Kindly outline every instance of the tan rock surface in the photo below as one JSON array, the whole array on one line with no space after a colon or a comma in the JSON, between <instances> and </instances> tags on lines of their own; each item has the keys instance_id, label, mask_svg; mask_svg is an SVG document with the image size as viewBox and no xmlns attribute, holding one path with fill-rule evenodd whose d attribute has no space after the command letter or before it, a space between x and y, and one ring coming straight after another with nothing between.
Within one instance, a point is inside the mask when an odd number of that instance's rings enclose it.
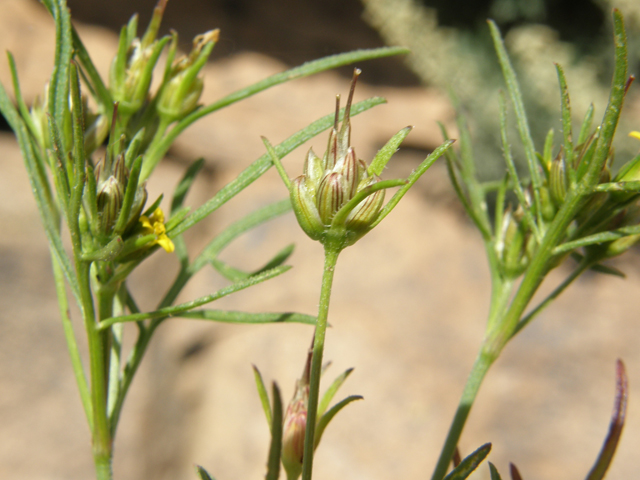
<instances>
[{"instance_id":1,"label":"tan rock surface","mask_svg":"<svg viewBox=\"0 0 640 480\"><path fill-rule=\"evenodd\" d=\"M327 430L317 456L317 478L387 479L392 478L424 478L431 471L483 331L489 295L488 274L479 237L452 205L442 166L435 166L381 226L343 254L337 270L326 358L334 361L327 377L356 366L341 394L361 394L366 398L343 411ZM495 442L491 459L506 476L508 461L516 462L524 477L552 480L585 476L606 433L613 396L614 361L620 356L627 364L631 388L628 421L609 479L634 479L640 438L638 407L640 368L639 274L637 258L627 255L627 281L588 274L515 339L490 372L461 443L464 453L487 441ZM308 326L288 325L240 327L174 319L161 327L127 401L116 446L115 479L193 479L192 463L203 464L218 480L263 477L269 433L253 386L252 363L259 367L267 381L277 380L287 401L301 369L312 331ZM75 386L59 321L46 244L16 145L10 135L0 137L0 448L0 478L66 480L92 478L89 437ZM173 190L185 163L204 154L211 166L198 182L188 202L196 207L263 152L259 134L276 142L331 110L333 94L347 92L346 81L331 73L280 87L212 117L186 133L152 181L150 194ZM321 248L301 234L291 214L241 238L222 257L238 267L257 267L287 243L296 242L291 271L277 279L218 302L217 308L315 313L322 262ZM396 130L413 122L412 145L425 149L437 142L435 119L449 118L440 96L430 92L368 87L364 81L357 95L383 94L390 102L354 120L354 143L360 157L367 158ZM187 239L196 251L215 233L246 212L287 195L275 172L270 172ZM246 54L209 67L207 101L284 68L266 57ZM176 270L176 260L160 251L136 277L140 303L149 309ZM44 54L33 63L18 61L23 81L48 61L43 52L52 42L52 30L34 26L39 35L21 43L1 35L0 44L22 58L18 45ZM2 22L17 26L24 18L48 20L36 10L17 10L29 4L20 0L3 0ZM226 285L212 270L205 270L186 289L181 299L194 298ZM100 29L82 28L87 43L108 51L115 39ZM392 176L406 174L420 158L402 151ZM292 177L302 169L303 148L284 161ZM323 137L311 142L317 152L324 149ZM34 83L28 91L41 92L41 84ZM1 81L7 86L6 70L0 70ZM488 478L486 466L476 478Z\"/></svg>"}]
</instances>

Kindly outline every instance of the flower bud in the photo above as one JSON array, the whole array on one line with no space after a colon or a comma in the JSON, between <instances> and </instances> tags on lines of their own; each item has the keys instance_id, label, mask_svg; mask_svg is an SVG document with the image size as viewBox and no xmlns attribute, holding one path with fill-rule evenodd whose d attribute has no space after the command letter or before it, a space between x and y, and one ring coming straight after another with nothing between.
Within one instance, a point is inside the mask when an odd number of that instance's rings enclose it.
<instances>
[{"instance_id":1,"label":"flower bud","mask_svg":"<svg viewBox=\"0 0 640 480\"><path fill-rule=\"evenodd\" d=\"M307 416L309 389L309 384L304 382L304 378L296 382L296 389L293 398L287 408L284 418L281 459L283 466L286 470L288 479L296 479L300 476L302 469Z\"/></svg>"},{"instance_id":2,"label":"flower bud","mask_svg":"<svg viewBox=\"0 0 640 480\"><path fill-rule=\"evenodd\" d=\"M502 253L501 257L503 270L508 277L515 278L522 274L528 265L529 260L529 256L527 252L529 234L526 230L522 221L523 213L520 205L513 215L509 209L505 213L503 223L503 232Z\"/></svg>"},{"instance_id":3,"label":"flower bud","mask_svg":"<svg viewBox=\"0 0 640 480\"><path fill-rule=\"evenodd\" d=\"M97 208L100 220L100 229L102 233L107 234L111 231L117 220L123 201L123 191L122 184L112 175L105 180L100 186L97 196Z\"/></svg>"},{"instance_id":4,"label":"flower bud","mask_svg":"<svg viewBox=\"0 0 640 480\"><path fill-rule=\"evenodd\" d=\"M552 199L556 206L560 207L564 202L569 184L564 157L561 151L553 161L551 165L549 179L549 188Z\"/></svg>"},{"instance_id":5,"label":"flower bud","mask_svg":"<svg viewBox=\"0 0 640 480\"><path fill-rule=\"evenodd\" d=\"M551 222L555 216L557 210L556 203L552 200L552 196L549 189L545 185L539 189L541 208L542 217L545 222Z\"/></svg>"},{"instance_id":6,"label":"flower bud","mask_svg":"<svg viewBox=\"0 0 640 480\"><path fill-rule=\"evenodd\" d=\"M205 64L219 36L219 30L216 29L194 37L192 50L188 56L178 61L170 71L168 80L163 86L160 93L157 107L159 114L169 122L177 121L189 114L196 108L203 90L203 80L198 75Z\"/></svg>"},{"instance_id":7,"label":"flower bud","mask_svg":"<svg viewBox=\"0 0 640 480\"><path fill-rule=\"evenodd\" d=\"M310 149L307 155L307 158L304 164L303 174L306 180L308 187L312 192L314 196L314 202L315 200L315 188L320 182L324 174L325 168L324 170L323 160L320 158Z\"/></svg>"},{"instance_id":8,"label":"flower bud","mask_svg":"<svg viewBox=\"0 0 640 480\"><path fill-rule=\"evenodd\" d=\"M358 238L368 232L370 226L377 217L383 205L385 196L385 190L379 190L367 197L354 208L347 217L346 226L349 231L355 233Z\"/></svg>"},{"instance_id":9,"label":"flower bud","mask_svg":"<svg viewBox=\"0 0 640 480\"><path fill-rule=\"evenodd\" d=\"M314 240L318 240L322 237L325 227L319 215L315 200L315 196L307 184L306 177L303 175L298 177L291 182L290 193L291 201L293 209L299 224L305 233Z\"/></svg>"},{"instance_id":10,"label":"flower bud","mask_svg":"<svg viewBox=\"0 0 640 480\"><path fill-rule=\"evenodd\" d=\"M391 156L410 129L403 129L388 142L394 147L384 146L384 155L375 156L376 166L372 169L363 161L357 158L354 148L350 144L350 112L356 80L361 71L355 70L342 124L339 129L340 100L337 96L334 124L330 132L327 149L321 160L311 149L307 154L304 166L304 174L290 183L290 194L296 216L302 228L312 239L321 241L326 247L328 241L341 248L351 245L369 231L379 217L385 197L383 189L369 187L381 181L378 176ZM406 183L404 180L394 180L385 184L383 188L390 188Z\"/></svg>"},{"instance_id":11,"label":"flower bud","mask_svg":"<svg viewBox=\"0 0 640 480\"><path fill-rule=\"evenodd\" d=\"M320 183L316 193L317 197L317 208L320 218L324 225L329 226L335 214L348 199L347 195L348 191L344 176L336 172L332 172L325 176Z\"/></svg>"}]
</instances>

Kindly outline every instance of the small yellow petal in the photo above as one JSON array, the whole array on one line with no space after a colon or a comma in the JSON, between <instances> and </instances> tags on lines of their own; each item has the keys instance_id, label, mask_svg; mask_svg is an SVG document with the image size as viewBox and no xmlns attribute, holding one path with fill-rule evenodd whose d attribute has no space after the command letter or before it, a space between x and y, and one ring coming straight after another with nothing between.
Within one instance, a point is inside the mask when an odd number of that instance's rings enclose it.
<instances>
[{"instance_id":1,"label":"small yellow petal","mask_svg":"<svg viewBox=\"0 0 640 480\"><path fill-rule=\"evenodd\" d=\"M172 253L175 249L175 247L172 241L169 237L165 235L162 235L158 237L157 242L167 253Z\"/></svg>"},{"instance_id":2,"label":"small yellow petal","mask_svg":"<svg viewBox=\"0 0 640 480\"><path fill-rule=\"evenodd\" d=\"M628 134L628 135L633 138L640 140L640 132L636 131L633 131Z\"/></svg>"},{"instance_id":3,"label":"small yellow petal","mask_svg":"<svg viewBox=\"0 0 640 480\"><path fill-rule=\"evenodd\" d=\"M164 223L165 221L164 213L162 209L158 207L153 213L151 217L153 222L154 223L158 222L159 223Z\"/></svg>"},{"instance_id":4,"label":"small yellow petal","mask_svg":"<svg viewBox=\"0 0 640 480\"><path fill-rule=\"evenodd\" d=\"M152 231L154 230L149 218L146 216L141 216L139 219L140 222L143 228L144 229L148 229Z\"/></svg>"}]
</instances>

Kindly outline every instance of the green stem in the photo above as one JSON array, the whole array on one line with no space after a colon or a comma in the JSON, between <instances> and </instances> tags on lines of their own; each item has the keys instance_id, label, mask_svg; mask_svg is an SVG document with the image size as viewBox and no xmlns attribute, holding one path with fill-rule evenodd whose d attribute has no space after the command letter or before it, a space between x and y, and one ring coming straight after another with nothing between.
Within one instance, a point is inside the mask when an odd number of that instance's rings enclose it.
<instances>
[{"instance_id":1,"label":"green stem","mask_svg":"<svg viewBox=\"0 0 640 480\"><path fill-rule=\"evenodd\" d=\"M483 380L492 363L498 357L488 353L484 347L485 340L475 361L466 383L455 415L449 430L431 480L441 480L446 474L463 429L470 411ZM504 279L496 275L493 279L493 287L488 322L488 328L497 323L501 323L507 309L514 281L510 279Z\"/></svg>"},{"instance_id":2,"label":"green stem","mask_svg":"<svg viewBox=\"0 0 640 480\"><path fill-rule=\"evenodd\" d=\"M432 476L432 480L441 480L445 477L455 449L458 444L461 434L480 387L485 376L494 360L488 355L481 352L476 359L464 389L455 415L451 425L437 464Z\"/></svg>"},{"instance_id":3,"label":"green stem","mask_svg":"<svg viewBox=\"0 0 640 480\"><path fill-rule=\"evenodd\" d=\"M73 369L74 374L89 427L91 432L93 429L93 423L92 408L89 389L78 347L75 335L69 314L69 310L65 285L64 273L58 259L55 255L51 246L51 255L53 271L60 313L63 325L64 332Z\"/></svg>"},{"instance_id":4,"label":"green stem","mask_svg":"<svg viewBox=\"0 0 640 480\"><path fill-rule=\"evenodd\" d=\"M322 362L330 299L334 273L340 249L325 244L325 262L320 297L319 309L314 339L310 377L310 382L304 447L302 480L311 480L315 443L314 439L319 398L319 388L322 366Z\"/></svg>"},{"instance_id":5,"label":"green stem","mask_svg":"<svg viewBox=\"0 0 640 480\"><path fill-rule=\"evenodd\" d=\"M100 458L96 457L94 458L96 470L96 474L97 480L112 480L112 474L111 457L101 456Z\"/></svg>"},{"instance_id":6,"label":"green stem","mask_svg":"<svg viewBox=\"0 0 640 480\"><path fill-rule=\"evenodd\" d=\"M93 415L93 422L92 439L94 460L98 480L111 480L112 439L107 414L107 370L105 360L105 348L103 332L97 329L90 284L89 264L76 258L76 261L84 321L89 345L91 388L91 399Z\"/></svg>"}]
</instances>

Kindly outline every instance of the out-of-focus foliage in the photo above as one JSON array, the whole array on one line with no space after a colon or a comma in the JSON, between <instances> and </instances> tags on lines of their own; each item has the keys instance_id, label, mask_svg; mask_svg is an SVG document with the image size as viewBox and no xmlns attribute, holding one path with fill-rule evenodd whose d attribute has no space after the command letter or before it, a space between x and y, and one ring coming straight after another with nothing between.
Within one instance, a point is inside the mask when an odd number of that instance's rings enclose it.
<instances>
[{"instance_id":1,"label":"out-of-focus foliage","mask_svg":"<svg viewBox=\"0 0 640 480\"><path fill-rule=\"evenodd\" d=\"M470 119L476 155L480 162L480 176L485 179L502 177L503 173L498 121L498 92L504 85L485 21L490 18L496 21L502 31L521 85L534 140L541 148L550 125L560 133L560 120L556 113L560 104L560 95L554 62L563 66L569 84L574 122L582 119L590 103L594 102L596 119L600 117L606 105L612 70L610 10L614 7L619 8L625 17L629 41L629 73L640 73L640 3L636 0L582 0L573 2L558 0L364 0L366 20L378 30L387 43L405 45L413 51L408 60L410 66L426 85L448 90L457 98ZM619 125L621 133L638 129L638 120L631 105L640 103L640 87L634 84L626 101L628 112ZM617 153L626 156L637 151L637 143L622 134L616 144ZM521 151L515 153L517 165L523 166Z\"/></svg>"}]
</instances>

